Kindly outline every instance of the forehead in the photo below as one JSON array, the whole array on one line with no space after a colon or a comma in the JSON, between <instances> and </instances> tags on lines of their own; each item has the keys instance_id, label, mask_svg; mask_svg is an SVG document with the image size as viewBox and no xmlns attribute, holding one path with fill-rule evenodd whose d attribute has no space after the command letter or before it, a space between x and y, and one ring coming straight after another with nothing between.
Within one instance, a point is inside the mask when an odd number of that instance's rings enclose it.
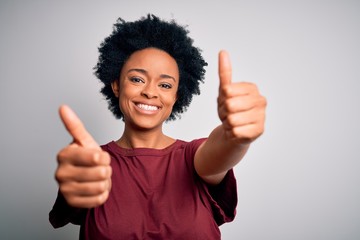
<instances>
[{"instance_id":1,"label":"forehead","mask_svg":"<svg viewBox=\"0 0 360 240\"><path fill-rule=\"evenodd\" d=\"M174 77L178 78L179 74L178 66L175 59L170 55L166 52L162 50L154 48L147 48L135 52L132 54L130 56L123 66L123 70L127 70L133 68L140 68L144 69L149 72L152 72L160 74L167 74L174 75Z\"/></svg>"}]
</instances>

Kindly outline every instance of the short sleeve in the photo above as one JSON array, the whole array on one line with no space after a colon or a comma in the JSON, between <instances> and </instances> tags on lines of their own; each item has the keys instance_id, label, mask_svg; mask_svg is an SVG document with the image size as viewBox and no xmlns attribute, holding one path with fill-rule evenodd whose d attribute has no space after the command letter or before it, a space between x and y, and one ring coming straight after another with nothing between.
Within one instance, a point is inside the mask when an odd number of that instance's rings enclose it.
<instances>
[{"instance_id":1,"label":"short sleeve","mask_svg":"<svg viewBox=\"0 0 360 240\"><path fill-rule=\"evenodd\" d=\"M214 219L219 227L221 225L224 223L233 221L235 217L236 213L236 208L238 200L237 195L237 189L236 180L233 169L230 169L225 176L221 183L215 186L210 185L206 183L196 174L195 169L193 164L193 160L196 152L198 148L207 138L200 139L194 140L189 143L190 149L187 158L191 158L191 163L194 173L198 178L199 188L202 189L202 193L206 206L212 210Z\"/></svg>"},{"instance_id":2,"label":"short sleeve","mask_svg":"<svg viewBox=\"0 0 360 240\"><path fill-rule=\"evenodd\" d=\"M62 227L69 223L74 223L72 224L80 225L84 220L86 215L87 209L75 208L68 205L65 199L59 190L58 193L57 198L52 209L49 214L49 220L51 224L54 228L57 228Z\"/></svg>"},{"instance_id":3,"label":"short sleeve","mask_svg":"<svg viewBox=\"0 0 360 240\"><path fill-rule=\"evenodd\" d=\"M207 198L208 198L213 212L214 218L219 227L221 225L224 223L233 221L235 217L236 213L236 208L238 199L237 198L237 189L236 180L234 174L233 169L230 169L224 178L221 183L215 186L212 186L203 182L202 185L206 194Z\"/></svg>"}]
</instances>

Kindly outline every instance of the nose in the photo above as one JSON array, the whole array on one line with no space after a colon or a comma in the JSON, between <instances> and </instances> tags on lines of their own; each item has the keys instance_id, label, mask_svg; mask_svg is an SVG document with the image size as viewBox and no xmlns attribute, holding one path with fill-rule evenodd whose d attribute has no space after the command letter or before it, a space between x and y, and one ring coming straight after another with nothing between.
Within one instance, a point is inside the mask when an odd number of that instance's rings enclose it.
<instances>
[{"instance_id":1,"label":"nose","mask_svg":"<svg viewBox=\"0 0 360 240\"><path fill-rule=\"evenodd\" d=\"M142 90L141 95L149 99L154 98L156 98L158 95L157 91L156 84L155 84L150 83L146 84Z\"/></svg>"}]
</instances>

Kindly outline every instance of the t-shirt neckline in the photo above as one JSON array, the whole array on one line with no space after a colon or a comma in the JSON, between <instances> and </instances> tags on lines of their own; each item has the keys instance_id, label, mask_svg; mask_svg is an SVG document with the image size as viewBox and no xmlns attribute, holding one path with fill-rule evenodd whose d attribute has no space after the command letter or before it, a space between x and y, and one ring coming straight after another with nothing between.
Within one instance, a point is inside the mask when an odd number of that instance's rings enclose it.
<instances>
[{"instance_id":1,"label":"t-shirt neckline","mask_svg":"<svg viewBox=\"0 0 360 240\"><path fill-rule=\"evenodd\" d=\"M120 147L115 141L111 141L108 145L110 149L119 154L127 156L131 156L150 155L157 155L157 156L161 155L165 155L172 151L176 146L180 145L183 141L179 140L180 139L175 139L175 141L168 146L162 149L146 148L135 148L131 149Z\"/></svg>"}]
</instances>

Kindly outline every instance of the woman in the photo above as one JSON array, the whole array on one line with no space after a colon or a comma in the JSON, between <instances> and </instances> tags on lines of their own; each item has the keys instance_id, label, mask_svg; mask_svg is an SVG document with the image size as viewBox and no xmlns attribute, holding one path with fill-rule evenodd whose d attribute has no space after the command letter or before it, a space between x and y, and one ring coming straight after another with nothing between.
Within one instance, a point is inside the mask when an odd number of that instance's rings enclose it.
<instances>
[{"instance_id":1,"label":"woman","mask_svg":"<svg viewBox=\"0 0 360 240\"><path fill-rule=\"evenodd\" d=\"M231 67L228 54L224 51L219 52L219 74L220 82L218 102L218 114L222 123L210 133L208 137L187 142L175 139L164 134L162 130L163 123L168 120L173 120L186 110L192 99L193 94L199 94L199 83L203 80L206 63L200 54L200 50L193 46L186 30L174 22L165 22L152 15L133 22L126 22L120 19L114 26L114 32L101 44L99 62L95 68L97 77L105 84L101 91L108 101L110 109L116 117L123 120L125 124L124 132L120 138L100 147L85 129L81 122L68 106L61 106L59 112L65 126L74 139L73 143L58 152L58 166L55 177L59 184L59 193L50 215L50 221L54 227L61 227L70 222L81 225L80 239L220 239L219 225L234 220L237 201L236 184L232 169L243 157L251 143L263 133L266 101L259 93L255 85L250 83L231 83Z\"/></svg>"}]
</instances>

